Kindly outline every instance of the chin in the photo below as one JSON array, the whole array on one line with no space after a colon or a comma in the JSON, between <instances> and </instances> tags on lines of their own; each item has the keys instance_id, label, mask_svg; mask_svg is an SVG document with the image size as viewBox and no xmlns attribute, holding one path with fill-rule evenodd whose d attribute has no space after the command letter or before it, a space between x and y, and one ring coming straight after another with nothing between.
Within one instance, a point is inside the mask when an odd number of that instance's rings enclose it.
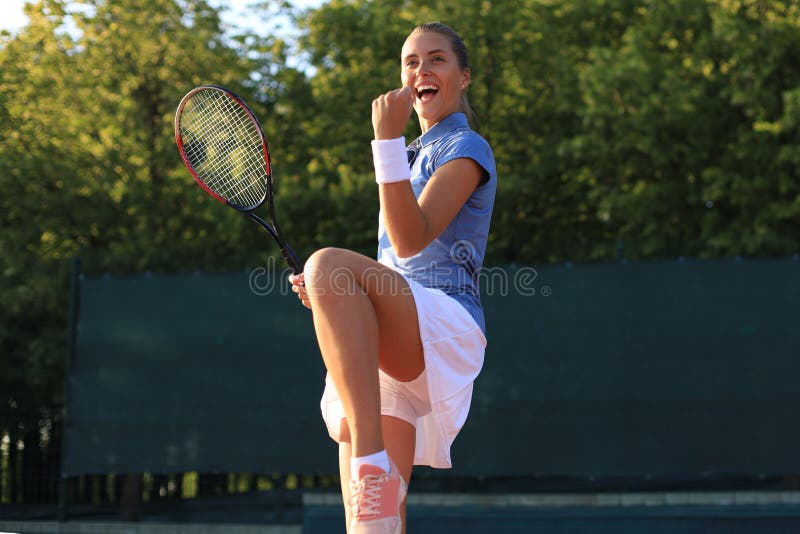
<instances>
[{"instance_id":1,"label":"chin","mask_svg":"<svg viewBox=\"0 0 800 534\"><path fill-rule=\"evenodd\" d=\"M415 106L415 110L417 114L418 118L430 122L437 121L445 116L437 111L424 109L420 106Z\"/></svg>"}]
</instances>

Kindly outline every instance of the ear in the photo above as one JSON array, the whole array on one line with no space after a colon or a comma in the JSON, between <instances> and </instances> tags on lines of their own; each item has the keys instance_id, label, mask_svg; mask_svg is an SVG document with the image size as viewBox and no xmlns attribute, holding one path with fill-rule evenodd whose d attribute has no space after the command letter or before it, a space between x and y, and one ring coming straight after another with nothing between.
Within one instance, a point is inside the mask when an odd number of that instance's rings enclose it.
<instances>
[{"instance_id":1,"label":"ear","mask_svg":"<svg viewBox=\"0 0 800 534\"><path fill-rule=\"evenodd\" d=\"M469 68L462 70L461 83L461 89L464 91L471 82L471 72Z\"/></svg>"}]
</instances>

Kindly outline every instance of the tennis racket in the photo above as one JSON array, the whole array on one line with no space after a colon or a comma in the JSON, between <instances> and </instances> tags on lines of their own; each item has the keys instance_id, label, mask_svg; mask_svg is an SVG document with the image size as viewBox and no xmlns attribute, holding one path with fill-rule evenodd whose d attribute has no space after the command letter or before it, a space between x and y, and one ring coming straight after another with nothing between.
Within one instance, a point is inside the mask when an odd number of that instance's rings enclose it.
<instances>
[{"instance_id":1,"label":"tennis racket","mask_svg":"<svg viewBox=\"0 0 800 534\"><path fill-rule=\"evenodd\" d=\"M296 255L282 237L275 217L271 163L268 145L262 129L255 115L243 100L227 89L211 85L195 87L180 100L175 119L175 134L177 147L184 163L197 183L215 199L243 213L269 233L278 244L283 258L296 275L303 271ZM253 212L267 201L270 224Z\"/></svg>"}]
</instances>

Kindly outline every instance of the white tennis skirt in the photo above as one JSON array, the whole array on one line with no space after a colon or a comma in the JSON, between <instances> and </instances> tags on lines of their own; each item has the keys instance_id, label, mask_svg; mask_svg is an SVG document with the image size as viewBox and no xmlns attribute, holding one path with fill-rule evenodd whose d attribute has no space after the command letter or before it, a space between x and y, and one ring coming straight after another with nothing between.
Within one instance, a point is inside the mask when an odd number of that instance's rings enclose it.
<instances>
[{"instance_id":1,"label":"white tennis skirt","mask_svg":"<svg viewBox=\"0 0 800 534\"><path fill-rule=\"evenodd\" d=\"M465 423L471 403L473 384L483 365L486 339L478 324L464 307L457 301L439 290L427 288L412 280L406 278L415 299L425 363L425 380L413 382L426 384L430 409L416 419L416 444L414 464L442 468L452 468L450 448L456 436ZM321 411L330 436L334 441L339 442L341 421L345 416L342 404L332 381L326 376L325 387L321 401ZM389 377L381 373L381 381Z\"/></svg>"}]
</instances>

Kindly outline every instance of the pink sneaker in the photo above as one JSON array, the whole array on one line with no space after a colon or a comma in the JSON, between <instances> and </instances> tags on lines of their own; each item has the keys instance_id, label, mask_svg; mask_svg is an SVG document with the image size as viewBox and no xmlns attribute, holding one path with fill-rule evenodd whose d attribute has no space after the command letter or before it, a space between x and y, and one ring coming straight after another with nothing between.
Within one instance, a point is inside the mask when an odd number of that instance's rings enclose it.
<instances>
[{"instance_id":1,"label":"pink sneaker","mask_svg":"<svg viewBox=\"0 0 800 534\"><path fill-rule=\"evenodd\" d=\"M407 489L406 483L400 475L398 469L391 462L391 472L387 473L380 468L372 465L363 465L359 468L358 481L350 481L350 497L349 504L351 511L351 521L349 527L349 534L400 534L402 530L402 524L400 514L400 505L405 497Z\"/></svg>"}]
</instances>

